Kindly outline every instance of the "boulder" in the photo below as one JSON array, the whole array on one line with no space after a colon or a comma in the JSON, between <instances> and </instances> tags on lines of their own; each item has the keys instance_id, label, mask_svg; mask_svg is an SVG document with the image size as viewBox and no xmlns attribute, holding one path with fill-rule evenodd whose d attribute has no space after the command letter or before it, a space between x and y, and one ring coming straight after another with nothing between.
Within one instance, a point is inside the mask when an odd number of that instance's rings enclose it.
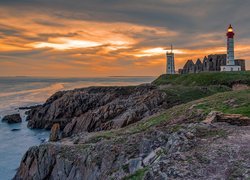
<instances>
[{"instance_id":1,"label":"boulder","mask_svg":"<svg viewBox=\"0 0 250 180\"><path fill-rule=\"evenodd\" d=\"M4 117L3 117L2 121L5 122L10 123L8 124L18 123L22 122L22 118L21 118L20 114L13 114L11 115L7 115Z\"/></svg>"},{"instance_id":2,"label":"boulder","mask_svg":"<svg viewBox=\"0 0 250 180\"><path fill-rule=\"evenodd\" d=\"M228 123L232 125L245 126L249 126L250 124L250 118L242 115L240 114L224 114L221 112L213 111L209 113L207 117L203 122L207 123L224 122Z\"/></svg>"},{"instance_id":3,"label":"boulder","mask_svg":"<svg viewBox=\"0 0 250 180\"><path fill-rule=\"evenodd\" d=\"M129 172L129 173L133 174L134 173L138 170L142 168L143 168L142 165L142 158L140 157L138 158L136 158L129 160L128 164Z\"/></svg>"},{"instance_id":4,"label":"boulder","mask_svg":"<svg viewBox=\"0 0 250 180\"><path fill-rule=\"evenodd\" d=\"M60 124L58 123L56 123L52 126L50 134L50 139L48 140L53 141L58 141L60 137Z\"/></svg>"},{"instance_id":5,"label":"boulder","mask_svg":"<svg viewBox=\"0 0 250 180\"><path fill-rule=\"evenodd\" d=\"M240 114L223 114L217 117L217 122L224 122L228 123L232 125L243 126L249 126L250 124L250 118L242 115Z\"/></svg>"},{"instance_id":6,"label":"boulder","mask_svg":"<svg viewBox=\"0 0 250 180\"><path fill-rule=\"evenodd\" d=\"M153 150L147 157L143 159L143 162L144 166L147 166L151 164L159 157L163 150L161 149L163 148L158 148L154 150Z\"/></svg>"},{"instance_id":7,"label":"boulder","mask_svg":"<svg viewBox=\"0 0 250 180\"><path fill-rule=\"evenodd\" d=\"M223 114L222 113L217 111L211 111L207 116L205 120L202 122L210 124L217 121L218 114L219 115Z\"/></svg>"}]
</instances>

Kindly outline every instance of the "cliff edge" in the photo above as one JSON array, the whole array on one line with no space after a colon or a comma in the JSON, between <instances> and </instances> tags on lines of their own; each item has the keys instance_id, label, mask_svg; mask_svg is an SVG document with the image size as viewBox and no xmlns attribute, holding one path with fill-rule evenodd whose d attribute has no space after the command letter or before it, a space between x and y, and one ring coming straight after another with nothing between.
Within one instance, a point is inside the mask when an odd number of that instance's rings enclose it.
<instances>
[{"instance_id":1,"label":"cliff edge","mask_svg":"<svg viewBox=\"0 0 250 180\"><path fill-rule=\"evenodd\" d=\"M131 87L112 87L100 88L94 87L58 93L51 97L43 106L30 111L30 124L43 128L49 127L60 119L68 123L62 123L64 138L59 141L45 143L39 146L31 147L24 156L14 179L149 179L245 179L250 178L250 147L249 143L250 137L250 93L249 84L236 78L228 83L219 83L203 84L196 83L185 85L186 79L181 83L176 83L175 74L173 80L166 80L151 85ZM115 127L115 120L134 112L135 119L130 123L122 123ZM103 116L111 108L106 108L120 103L125 110L121 113ZM76 109L68 114L65 108ZM197 74L195 78L202 78ZM110 121L112 125L106 126ZM45 115L49 112L52 116ZM71 97L81 97L78 102L78 98ZM96 99L92 103L91 99ZM87 110L83 111L85 106Z\"/></svg>"}]
</instances>

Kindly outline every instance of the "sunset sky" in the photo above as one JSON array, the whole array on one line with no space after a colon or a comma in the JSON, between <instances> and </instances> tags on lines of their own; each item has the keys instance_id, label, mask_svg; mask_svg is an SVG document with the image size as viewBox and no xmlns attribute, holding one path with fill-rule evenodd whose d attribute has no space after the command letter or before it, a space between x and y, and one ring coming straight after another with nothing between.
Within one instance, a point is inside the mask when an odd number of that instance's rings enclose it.
<instances>
[{"instance_id":1,"label":"sunset sky","mask_svg":"<svg viewBox=\"0 0 250 180\"><path fill-rule=\"evenodd\" d=\"M43 76L76 77L121 76L157 76L165 72L165 53L173 43L176 55L176 69L181 68L187 59L195 60L209 54L216 53L226 53L226 30L229 24L233 25L236 34L235 41L236 58L246 58L247 69L250 69L250 1L244 0L0 0L0 76Z\"/></svg>"}]
</instances>

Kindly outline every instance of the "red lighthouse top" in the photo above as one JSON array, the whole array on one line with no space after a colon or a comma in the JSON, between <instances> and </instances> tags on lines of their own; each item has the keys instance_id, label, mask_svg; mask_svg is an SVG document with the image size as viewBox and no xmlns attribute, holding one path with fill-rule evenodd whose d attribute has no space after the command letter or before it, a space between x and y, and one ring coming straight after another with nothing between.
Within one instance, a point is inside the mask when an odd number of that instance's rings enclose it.
<instances>
[{"instance_id":1,"label":"red lighthouse top","mask_svg":"<svg viewBox=\"0 0 250 180\"><path fill-rule=\"evenodd\" d=\"M228 28L227 37L229 38L233 38L235 34L234 35L233 29L231 23L230 26Z\"/></svg>"}]
</instances>

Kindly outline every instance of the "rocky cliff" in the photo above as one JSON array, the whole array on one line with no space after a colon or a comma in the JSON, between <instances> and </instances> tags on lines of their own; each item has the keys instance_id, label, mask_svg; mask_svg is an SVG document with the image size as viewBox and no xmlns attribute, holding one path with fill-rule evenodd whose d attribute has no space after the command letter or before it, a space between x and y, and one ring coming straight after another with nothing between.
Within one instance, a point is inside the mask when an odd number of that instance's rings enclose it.
<instances>
[{"instance_id":1,"label":"rocky cliff","mask_svg":"<svg viewBox=\"0 0 250 180\"><path fill-rule=\"evenodd\" d=\"M211 74L179 76L174 75L166 79L162 77L157 79L153 85L146 85L131 87L93 87L57 93L47 100L44 105L33 108L29 113L29 127L36 128L49 128L55 129L50 138L58 140L59 125L63 133L63 138L56 142L50 142L30 148L24 156L14 178L15 180L44 179L58 180L75 179L83 180L130 179L191 179L250 179L250 105L249 74L244 73L244 80L240 74L236 74L240 80L233 78L235 74L223 73L212 81L206 77ZM190 81L194 82L188 85Z\"/></svg>"},{"instance_id":2,"label":"rocky cliff","mask_svg":"<svg viewBox=\"0 0 250 180\"><path fill-rule=\"evenodd\" d=\"M32 109L29 113L28 120L28 127L33 128L43 128L50 129L54 123L59 123L65 137L70 135L85 131L90 132L95 131L106 130L123 127L140 120L155 113L160 111L166 103L165 100L165 94L158 90L156 86L148 85L140 85L142 86L126 87L93 87L62 92L58 92L48 99L44 105Z\"/></svg>"},{"instance_id":3,"label":"rocky cliff","mask_svg":"<svg viewBox=\"0 0 250 180\"><path fill-rule=\"evenodd\" d=\"M120 129L90 133L86 132L78 133L73 136L65 138L58 142L54 143L50 142L34 147L30 148L23 158L17 173L14 179L98 179L210 179L246 179L250 177L250 147L249 143L250 137L250 112L249 110L250 90L241 90L241 91L221 93L202 99L185 104L179 105L143 120ZM240 112L241 115L235 115L235 112Z\"/></svg>"},{"instance_id":4,"label":"rocky cliff","mask_svg":"<svg viewBox=\"0 0 250 180\"><path fill-rule=\"evenodd\" d=\"M25 155L21 163L19 170L14 179L56 179L60 180L67 179L91 180L100 179L194 179L246 179L250 177L249 135L250 127L236 127L225 124L214 124L213 126L201 123L193 123L179 127L171 126L163 126L136 134L128 135L122 135L108 139L104 138L94 142L92 141L96 139L88 140L82 137L81 141L77 144L73 144L71 140L65 140L60 144L53 144L51 143L31 148Z\"/></svg>"}]
</instances>

